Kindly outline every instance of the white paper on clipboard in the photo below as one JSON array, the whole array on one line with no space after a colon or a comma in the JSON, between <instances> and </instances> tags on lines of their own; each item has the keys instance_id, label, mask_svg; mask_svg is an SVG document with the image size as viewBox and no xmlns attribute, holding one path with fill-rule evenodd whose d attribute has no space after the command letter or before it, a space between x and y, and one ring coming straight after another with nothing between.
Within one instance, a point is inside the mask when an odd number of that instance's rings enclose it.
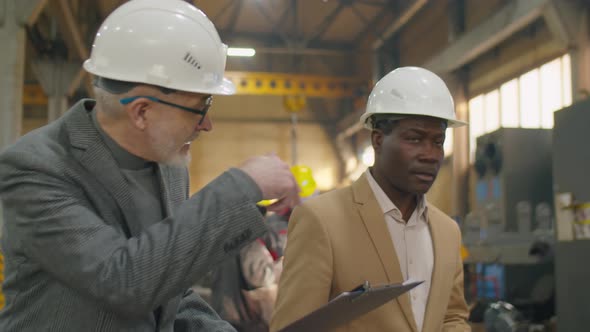
<instances>
[{"instance_id":1,"label":"white paper on clipboard","mask_svg":"<svg viewBox=\"0 0 590 332\"><path fill-rule=\"evenodd\" d=\"M280 330L279 332L298 332L302 331L309 332L323 332L327 330L335 328L377 308L403 294L424 282L422 281L413 281L409 280L402 283L371 287L368 282L358 287L351 291L342 293L323 306L309 314Z\"/></svg>"}]
</instances>

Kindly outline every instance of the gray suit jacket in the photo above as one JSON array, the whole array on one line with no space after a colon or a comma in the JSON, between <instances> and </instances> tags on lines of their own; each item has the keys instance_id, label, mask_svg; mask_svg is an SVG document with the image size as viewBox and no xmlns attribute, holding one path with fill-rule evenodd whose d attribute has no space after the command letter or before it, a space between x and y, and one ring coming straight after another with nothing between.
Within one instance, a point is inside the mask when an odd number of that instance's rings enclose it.
<instances>
[{"instance_id":1,"label":"gray suit jacket","mask_svg":"<svg viewBox=\"0 0 590 332\"><path fill-rule=\"evenodd\" d=\"M234 168L217 178L188 200L188 175L186 169L159 165L164 207L170 216L144 230L134 218L134 209L124 177L90 119L90 111L94 105L93 100L83 100L58 120L23 137L0 155L0 195L4 212L4 230L1 242L5 257L5 281L3 287L7 304L0 314L0 331L234 331L201 298L186 290L211 268L263 233L265 229L262 217L254 204L262 198L258 186L244 173ZM158 306L163 309L157 325L153 312Z\"/></svg>"}]
</instances>

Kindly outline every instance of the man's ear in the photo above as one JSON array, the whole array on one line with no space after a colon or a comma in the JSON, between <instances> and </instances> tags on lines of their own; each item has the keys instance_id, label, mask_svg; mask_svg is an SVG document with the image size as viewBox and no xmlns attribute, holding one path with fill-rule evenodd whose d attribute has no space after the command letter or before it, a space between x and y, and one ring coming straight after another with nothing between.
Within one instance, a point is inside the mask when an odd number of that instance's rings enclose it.
<instances>
[{"instance_id":1,"label":"man's ear","mask_svg":"<svg viewBox=\"0 0 590 332\"><path fill-rule=\"evenodd\" d=\"M131 122L134 126L140 130L145 130L147 127L147 114L148 108L151 102L151 101L145 98L138 98L125 106L125 110Z\"/></svg>"},{"instance_id":2,"label":"man's ear","mask_svg":"<svg viewBox=\"0 0 590 332\"><path fill-rule=\"evenodd\" d=\"M380 152L384 137L384 134L379 130L372 130L371 135L371 139L372 145L376 153Z\"/></svg>"}]
</instances>

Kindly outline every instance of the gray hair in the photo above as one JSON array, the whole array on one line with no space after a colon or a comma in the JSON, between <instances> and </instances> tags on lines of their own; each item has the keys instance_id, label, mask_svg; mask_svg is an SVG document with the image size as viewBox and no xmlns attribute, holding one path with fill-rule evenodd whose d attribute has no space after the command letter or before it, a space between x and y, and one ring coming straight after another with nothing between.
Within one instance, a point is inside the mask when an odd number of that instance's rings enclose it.
<instances>
[{"instance_id":1,"label":"gray hair","mask_svg":"<svg viewBox=\"0 0 590 332\"><path fill-rule=\"evenodd\" d=\"M120 116L123 112L123 105L119 101L124 95L113 94L107 91L100 87L94 86L93 89L95 97L96 103L96 108L100 111L109 116L114 117Z\"/></svg>"}]
</instances>

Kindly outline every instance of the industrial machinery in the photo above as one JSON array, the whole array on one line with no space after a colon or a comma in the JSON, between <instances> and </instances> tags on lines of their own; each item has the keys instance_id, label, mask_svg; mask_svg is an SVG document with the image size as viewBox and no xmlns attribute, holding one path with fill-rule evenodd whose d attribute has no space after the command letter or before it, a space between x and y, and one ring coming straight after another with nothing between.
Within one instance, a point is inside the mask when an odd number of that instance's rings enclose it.
<instances>
[{"instance_id":1,"label":"industrial machinery","mask_svg":"<svg viewBox=\"0 0 590 332\"><path fill-rule=\"evenodd\" d=\"M590 168L590 151L587 145L590 140L590 98L557 112L554 114L553 159L554 185L556 194L563 193L571 193L577 203L590 203L590 177L587 172ZM590 252L590 238L581 239L567 234L567 225L559 225L555 253L555 270L557 285L556 297L557 307L557 331L562 332L585 332L590 330L590 264L586 263L586 258ZM567 222L558 218L557 222L561 224Z\"/></svg>"},{"instance_id":2,"label":"industrial machinery","mask_svg":"<svg viewBox=\"0 0 590 332\"><path fill-rule=\"evenodd\" d=\"M470 297L499 299L512 303L530 321L543 321L554 315L554 280L553 247L554 241L552 172L551 129L502 128L477 139L475 165L476 180L472 182L473 203L471 211L467 216L463 225L463 242L469 253L465 261L469 266L467 283Z\"/></svg>"},{"instance_id":3,"label":"industrial machinery","mask_svg":"<svg viewBox=\"0 0 590 332\"><path fill-rule=\"evenodd\" d=\"M477 139L476 157L474 166L477 174L475 186L475 206L467 219L465 239L465 244L475 244L483 242L498 244L520 244L533 241L536 233L552 230L551 221L553 203L551 161L551 130L518 128L502 128L494 132L482 136Z\"/></svg>"}]
</instances>

